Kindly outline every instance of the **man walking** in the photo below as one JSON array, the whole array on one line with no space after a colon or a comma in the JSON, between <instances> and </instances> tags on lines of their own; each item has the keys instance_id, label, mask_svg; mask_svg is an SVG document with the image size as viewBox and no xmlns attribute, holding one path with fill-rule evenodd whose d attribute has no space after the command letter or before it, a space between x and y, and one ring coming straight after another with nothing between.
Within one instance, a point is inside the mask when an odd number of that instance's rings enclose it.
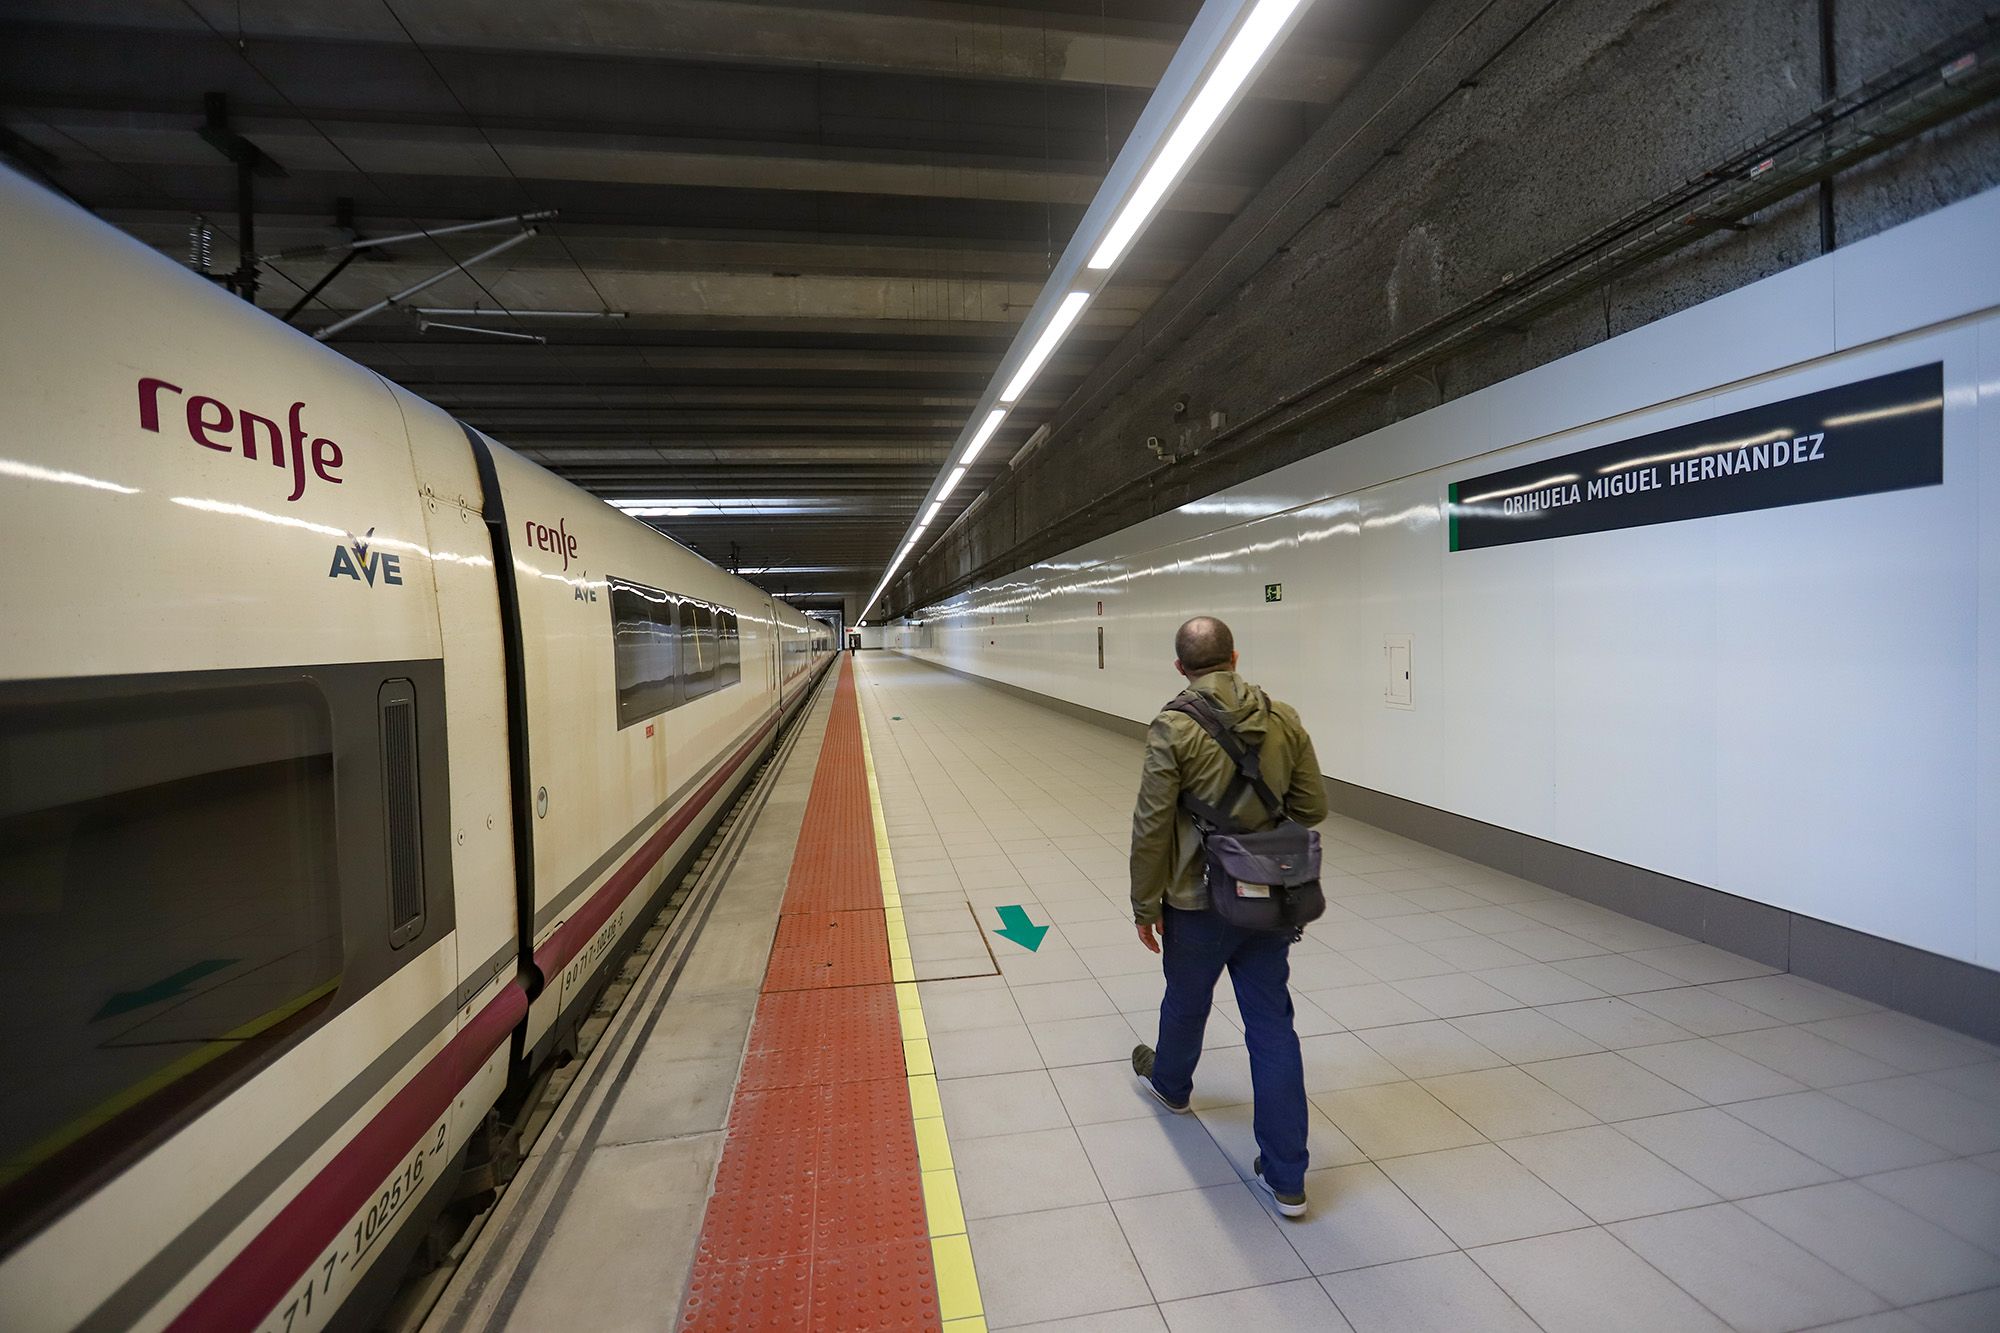
<instances>
[{"instance_id":1,"label":"man walking","mask_svg":"<svg viewBox=\"0 0 2000 1333\"><path fill-rule=\"evenodd\" d=\"M1254 1091L1255 1177L1286 1217L1304 1214L1308 1118L1300 1051L1288 989L1290 933L1244 930L1225 921L1209 906L1203 853L1193 823L1180 807L1182 794L1218 806L1236 784L1237 770L1218 742L1184 711L1161 711L1150 726L1134 820L1130 860L1132 906L1140 942L1163 957L1166 989L1161 1005L1158 1050L1141 1044L1133 1052L1133 1067L1151 1093L1176 1114L1186 1114L1215 984L1227 967L1242 1014ZM1305 826L1320 823L1328 813L1318 760L1296 712L1236 674L1237 656L1230 628L1218 619L1198 616L1181 626L1175 637L1176 670L1198 698L1260 758L1263 779L1282 798L1285 816ZM1227 812L1246 830L1269 829L1276 821L1247 788Z\"/></svg>"}]
</instances>

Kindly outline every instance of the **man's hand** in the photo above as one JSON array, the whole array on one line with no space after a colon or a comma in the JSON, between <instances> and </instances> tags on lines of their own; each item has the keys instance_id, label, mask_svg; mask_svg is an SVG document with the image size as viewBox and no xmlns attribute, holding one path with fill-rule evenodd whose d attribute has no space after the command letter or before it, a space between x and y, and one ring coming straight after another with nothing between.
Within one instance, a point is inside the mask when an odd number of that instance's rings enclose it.
<instances>
[{"instance_id":1,"label":"man's hand","mask_svg":"<svg viewBox=\"0 0 2000 1333\"><path fill-rule=\"evenodd\" d=\"M1147 949L1156 954L1161 953L1161 947L1156 935L1156 924L1148 922L1136 924L1137 935L1140 941Z\"/></svg>"}]
</instances>

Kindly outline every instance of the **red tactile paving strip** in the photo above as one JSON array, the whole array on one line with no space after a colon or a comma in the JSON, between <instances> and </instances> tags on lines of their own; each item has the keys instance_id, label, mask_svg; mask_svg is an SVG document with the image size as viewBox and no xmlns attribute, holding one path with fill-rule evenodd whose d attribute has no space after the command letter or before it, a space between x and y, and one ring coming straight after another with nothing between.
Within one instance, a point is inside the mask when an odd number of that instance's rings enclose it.
<instances>
[{"instance_id":1,"label":"red tactile paving strip","mask_svg":"<svg viewBox=\"0 0 2000 1333\"><path fill-rule=\"evenodd\" d=\"M879 903L875 911L818 911L781 915L763 989L769 992L873 985L882 989L892 985L885 918Z\"/></svg>"},{"instance_id":2,"label":"red tactile paving strip","mask_svg":"<svg viewBox=\"0 0 2000 1333\"><path fill-rule=\"evenodd\" d=\"M900 1028L892 986L882 985L767 993L760 1003L738 1087L746 1092L800 1085L818 1087L827 1084L904 1076ZM778 970L775 950L771 970Z\"/></svg>"},{"instance_id":3,"label":"red tactile paving strip","mask_svg":"<svg viewBox=\"0 0 2000 1333\"><path fill-rule=\"evenodd\" d=\"M940 1318L909 1099L851 671L844 672L837 689L731 1114L714 1192L709 1201L680 1324L689 1333L775 1329L937 1330Z\"/></svg>"}]
</instances>

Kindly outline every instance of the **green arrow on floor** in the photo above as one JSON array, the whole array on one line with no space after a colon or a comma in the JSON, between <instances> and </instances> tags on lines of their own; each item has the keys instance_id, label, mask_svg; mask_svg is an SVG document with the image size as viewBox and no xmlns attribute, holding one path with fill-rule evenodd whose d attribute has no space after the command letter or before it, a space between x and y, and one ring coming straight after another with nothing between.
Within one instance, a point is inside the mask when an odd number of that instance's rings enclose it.
<instances>
[{"instance_id":1,"label":"green arrow on floor","mask_svg":"<svg viewBox=\"0 0 2000 1333\"><path fill-rule=\"evenodd\" d=\"M145 1007L180 994L195 981L231 965L235 959L211 959L196 963L140 989L113 994L91 1020L96 1021Z\"/></svg>"},{"instance_id":2,"label":"green arrow on floor","mask_svg":"<svg viewBox=\"0 0 2000 1333\"><path fill-rule=\"evenodd\" d=\"M1045 925L1033 925L1024 906L1010 905L996 908L1003 927L995 933L1014 942L1031 951L1037 951L1049 928Z\"/></svg>"}]
</instances>

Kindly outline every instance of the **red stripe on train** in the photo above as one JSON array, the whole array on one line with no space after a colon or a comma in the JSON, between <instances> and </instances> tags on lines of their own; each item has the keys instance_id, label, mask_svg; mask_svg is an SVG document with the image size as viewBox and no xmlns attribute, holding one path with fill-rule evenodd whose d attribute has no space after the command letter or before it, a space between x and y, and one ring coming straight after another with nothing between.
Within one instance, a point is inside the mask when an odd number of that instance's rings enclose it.
<instances>
[{"instance_id":1,"label":"red stripe on train","mask_svg":"<svg viewBox=\"0 0 2000 1333\"><path fill-rule=\"evenodd\" d=\"M407 1152L442 1117L458 1093L508 1037L528 1011L526 992L515 982L504 989L347 1144L169 1326L171 1333L205 1333L209 1330L253 1328L283 1300Z\"/></svg>"},{"instance_id":2,"label":"red stripe on train","mask_svg":"<svg viewBox=\"0 0 2000 1333\"><path fill-rule=\"evenodd\" d=\"M457 1095L528 1014L527 993L512 982L400 1090L206 1287L168 1327L170 1333L208 1333L215 1329L254 1329L286 1297L413 1146L438 1122ZM604 886L536 951L535 959L546 977L561 969L607 918L623 897L660 858L775 725L775 714L609 878Z\"/></svg>"}]
</instances>

